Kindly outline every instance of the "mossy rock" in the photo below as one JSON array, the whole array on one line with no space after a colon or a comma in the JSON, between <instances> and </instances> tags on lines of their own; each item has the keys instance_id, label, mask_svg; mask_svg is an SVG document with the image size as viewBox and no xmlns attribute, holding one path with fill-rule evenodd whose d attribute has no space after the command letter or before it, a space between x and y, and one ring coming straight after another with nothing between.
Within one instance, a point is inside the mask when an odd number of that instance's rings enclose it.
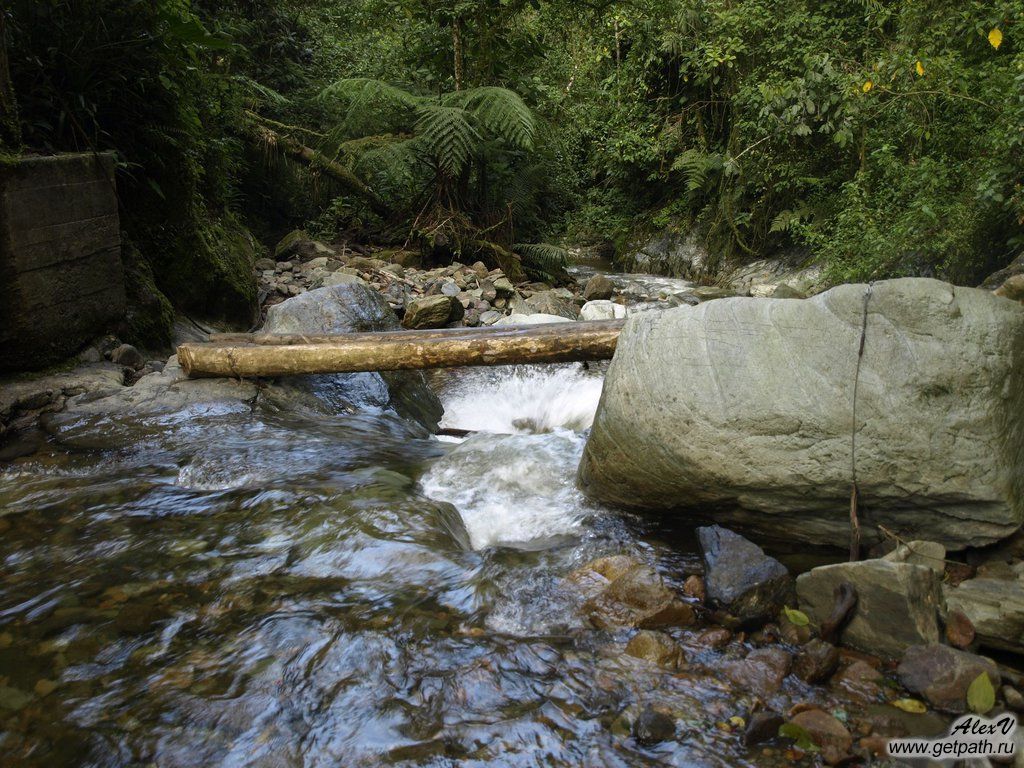
<instances>
[{"instance_id":1,"label":"mossy rock","mask_svg":"<svg viewBox=\"0 0 1024 768\"><path fill-rule=\"evenodd\" d=\"M193 235L178 238L175 253L153 263L157 284L176 306L207 320L221 320L248 328L255 320L258 313L257 291L254 264L260 249L250 232L230 213L205 221Z\"/></svg>"},{"instance_id":2,"label":"mossy rock","mask_svg":"<svg viewBox=\"0 0 1024 768\"><path fill-rule=\"evenodd\" d=\"M132 345L152 350L166 349L172 345L174 312L171 302L157 287L152 268L131 242L125 239L122 245L122 260L125 274L126 306L124 325L119 331L120 337Z\"/></svg>"}]
</instances>

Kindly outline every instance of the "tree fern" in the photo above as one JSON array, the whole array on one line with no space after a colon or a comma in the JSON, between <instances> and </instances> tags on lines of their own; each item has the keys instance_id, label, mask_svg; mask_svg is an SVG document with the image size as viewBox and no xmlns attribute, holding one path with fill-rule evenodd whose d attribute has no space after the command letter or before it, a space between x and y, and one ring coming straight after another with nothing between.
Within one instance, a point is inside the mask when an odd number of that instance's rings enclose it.
<instances>
[{"instance_id":1,"label":"tree fern","mask_svg":"<svg viewBox=\"0 0 1024 768\"><path fill-rule=\"evenodd\" d=\"M446 176L454 178L460 175L471 159L476 153L481 137L472 124L466 111L459 107L431 104L420 107L415 128L418 142Z\"/></svg>"},{"instance_id":2,"label":"tree fern","mask_svg":"<svg viewBox=\"0 0 1024 768\"><path fill-rule=\"evenodd\" d=\"M470 115L481 131L520 149L533 150L536 132L536 122L532 112L515 92L499 87L481 87L466 91L456 92L445 97L446 103L462 106Z\"/></svg>"}]
</instances>

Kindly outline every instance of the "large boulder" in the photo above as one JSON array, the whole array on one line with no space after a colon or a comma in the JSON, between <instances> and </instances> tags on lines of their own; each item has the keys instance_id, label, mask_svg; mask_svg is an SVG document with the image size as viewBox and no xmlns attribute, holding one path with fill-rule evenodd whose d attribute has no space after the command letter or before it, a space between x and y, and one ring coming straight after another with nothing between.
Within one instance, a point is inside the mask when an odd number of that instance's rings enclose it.
<instances>
[{"instance_id":1,"label":"large boulder","mask_svg":"<svg viewBox=\"0 0 1024 768\"><path fill-rule=\"evenodd\" d=\"M283 402L297 397L311 407L331 412L366 407L390 410L431 430L435 430L444 409L420 372L330 374L287 378L277 388L269 388L266 393L268 398L280 397ZM316 289L268 308L263 333L306 335L398 330L400 326L397 318L382 295L361 281Z\"/></svg>"},{"instance_id":2,"label":"large boulder","mask_svg":"<svg viewBox=\"0 0 1024 768\"><path fill-rule=\"evenodd\" d=\"M734 298L629 317L622 333L580 467L580 484L592 498L629 507L666 510L682 516L712 516L719 522L778 538L839 546L848 545L853 393L866 305L866 334L857 392L856 469L861 501L861 527L868 545L877 538L880 525L898 532L926 531L929 538L952 549L989 544L1016 531L1024 516L1024 307L981 290L955 287L935 280L906 278L866 285L844 285L804 301Z\"/></svg>"},{"instance_id":3,"label":"large boulder","mask_svg":"<svg viewBox=\"0 0 1024 768\"><path fill-rule=\"evenodd\" d=\"M445 326L449 321L453 313L453 299L443 294L436 294L415 299L406 304L406 311L402 323L408 329L420 329L439 328Z\"/></svg>"},{"instance_id":4,"label":"large boulder","mask_svg":"<svg viewBox=\"0 0 1024 768\"><path fill-rule=\"evenodd\" d=\"M836 604L836 588L843 583L852 585L857 594L857 601L852 617L840 636L844 644L868 653L897 657L910 645L933 643L939 641L938 612L942 601L936 572L925 566L881 560L867 560L818 567L797 577L797 591L800 607L817 627L833 618Z\"/></svg>"},{"instance_id":5,"label":"large boulder","mask_svg":"<svg viewBox=\"0 0 1024 768\"><path fill-rule=\"evenodd\" d=\"M980 645L1024 655L1024 581L1020 578L988 578L980 577L964 581L957 586L944 586L944 595L949 612L960 611L969 619Z\"/></svg>"}]
</instances>

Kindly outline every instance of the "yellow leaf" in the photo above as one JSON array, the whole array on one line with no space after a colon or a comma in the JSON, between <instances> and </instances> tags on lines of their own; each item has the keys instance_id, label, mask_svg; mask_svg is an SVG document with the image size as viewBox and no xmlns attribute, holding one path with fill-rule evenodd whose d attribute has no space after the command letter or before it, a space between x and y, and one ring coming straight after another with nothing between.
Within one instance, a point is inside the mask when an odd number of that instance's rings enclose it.
<instances>
[{"instance_id":1,"label":"yellow leaf","mask_svg":"<svg viewBox=\"0 0 1024 768\"><path fill-rule=\"evenodd\" d=\"M969 708L974 712L978 714L985 714L995 706L995 692L994 687L986 672L982 672L970 685L967 692L967 703Z\"/></svg>"},{"instance_id":2,"label":"yellow leaf","mask_svg":"<svg viewBox=\"0 0 1024 768\"><path fill-rule=\"evenodd\" d=\"M869 79L863 84L862 89L864 93L869 92L873 87L873 82Z\"/></svg>"},{"instance_id":3,"label":"yellow leaf","mask_svg":"<svg viewBox=\"0 0 1024 768\"><path fill-rule=\"evenodd\" d=\"M925 72L922 62L918 60L915 67L918 75L922 77L924 76Z\"/></svg>"},{"instance_id":4,"label":"yellow leaf","mask_svg":"<svg viewBox=\"0 0 1024 768\"><path fill-rule=\"evenodd\" d=\"M988 34L988 40L994 49L998 49L1002 43L1003 37L1001 30L997 27L991 29Z\"/></svg>"},{"instance_id":5,"label":"yellow leaf","mask_svg":"<svg viewBox=\"0 0 1024 768\"><path fill-rule=\"evenodd\" d=\"M737 716L733 716L729 718L729 723L735 728L743 728L746 726L746 722L743 717Z\"/></svg>"},{"instance_id":6,"label":"yellow leaf","mask_svg":"<svg viewBox=\"0 0 1024 768\"><path fill-rule=\"evenodd\" d=\"M927 710L926 706L920 701L908 698L904 698L890 702L891 705L905 712L919 714L925 713Z\"/></svg>"}]
</instances>

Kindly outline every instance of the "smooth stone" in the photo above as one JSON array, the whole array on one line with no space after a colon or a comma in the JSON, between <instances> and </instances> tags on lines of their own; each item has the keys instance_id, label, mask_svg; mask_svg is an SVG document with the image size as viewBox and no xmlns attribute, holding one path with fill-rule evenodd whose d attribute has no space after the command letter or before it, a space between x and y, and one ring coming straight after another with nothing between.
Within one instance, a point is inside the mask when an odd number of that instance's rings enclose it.
<instances>
[{"instance_id":1,"label":"smooth stone","mask_svg":"<svg viewBox=\"0 0 1024 768\"><path fill-rule=\"evenodd\" d=\"M592 300L586 302L580 309L579 319L585 321L593 321L619 319L627 317L627 310L625 306L606 300Z\"/></svg>"},{"instance_id":2,"label":"smooth stone","mask_svg":"<svg viewBox=\"0 0 1024 768\"><path fill-rule=\"evenodd\" d=\"M836 717L818 709L811 709L800 712L789 721L804 730L808 735L811 741L821 749L821 755L828 764L834 765L846 757L852 745L852 736L846 728Z\"/></svg>"},{"instance_id":3,"label":"smooth stone","mask_svg":"<svg viewBox=\"0 0 1024 768\"><path fill-rule=\"evenodd\" d=\"M644 746L651 746L674 738L676 730L674 718L652 706L647 706L637 718L633 725L632 733L637 742Z\"/></svg>"},{"instance_id":4,"label":"smooth stone","mask_svg":"<svg viewBox=\"0 0 1024 768\"><path fill-rule=\"evenodd\" d=\"M893 562L903 562L925 566L932 569L941 577L945 570L946 548L938 542L915 540L900 545L893 551L885 555L881 559Z\"/></svg>"},{"instance_id":5,"label":"smooth stone","mask_svg":"<svg viewBox=\"0 0 1024 768\"><path fill-rule=\"evenodd\" d=\"M841 635L842 643L867 653L897 657L909 646L939 641L938 611L941 595L935 573L928 567L882 560L867 560L818 567L797 577L796 585L800 606L815 628L831 616L834 605L834 590L842 581L852 584L859 597L852 616Z\"/></svg>"},{"instance_id":6,"label":"smooth stone","mask_svg":"<svg viewBox=\"0 0 1024 768\"><path fill-rule=\"evenodd\" d=\"M798 677L808 683L821 683L830 677L837 668L839 661L839 653L837 648L823 640L815 638L811 640L803 647L794 660L793 667L793 673Z\"/></svg>"},{"instance_id":7,"label":"smooth stone","mask_svg":"<svg viewBox=\"0 0 1024 768\"><path fill-rule=\"evenodd\" d=\"M790 541L836 546L849 545L849 493L850 400L868 286L850 283L802 301L768 301L742 297L631 315L624 325L580 465L579 485L589 496L606 503L650 510L684 523L714 509L715 522ZM879 281L870 287L866 337L858 384L857 478L871 525L862 527L865 547L883 538L878 529L928 531L928 538L952 550L988 545L1014 533L1024 521L1024 452L1005 436L1024 433L1024 355L1024 307L983 290L958 287L924 277Z\"/></svg>"},{"instance_id":8,"label":"smooth stone","mask_svg":"<svg viewBox=\"0 0 1024 768\"><path fill-rule=\"evenodd\" d=\"M682 649L671 637L664 633L652 630L641 630L626 645L625 654L661 666L677 669L684 663L685 659Z\"/></svg>"},{"instance_id":9,"label":"smooth stone","mask_svg":"<svg viewBox=\"0 0 1024 768\"><path fill-rule=\"evenodd\" d=\"M450 297L440 294L427 296L411 300L406 305L406 310L402 322L403 327L410 329L427 329L444 327L449 321L452 315L453 303Z\"/></svg>"},{"instance_id":10,"label":"smooth stone","mask_svg":"<svg viewBox=\"0 0 1024 768\"><path fill-rule=\"evenodd\" d=\"M1009 651L1020 654L1024 653L1024 583L1021 579L987 578L974 578L962 582L957 586L944 585L943 591L948 611L958 610L966 616L973 626L977 642L983 646Z\"/></svg>"},{"instance_id":11,"label":"smooth stone","mask_svg":"<svg viewBox=\"0 0 1024 768\"><path fill-rule=\"evenodd\" d=\"M600 274L596 274L589 279L585 285L583 292L583 297L589 301L596 300L605 300L610 299L614 292L614 283L607 276Z\"/></svg>"},{"instance_id":12,"label":"smooth stone","mask_svg":"<svg viewBox=\"0 0 1024 768\"><path fill-rule=\"evenodd\" d=\"M995 690L998 690L1001 681L997 665L990 659L936 643L908 648L896 671L902 685L910 691L920 695L937 709L958 714L968 710L967 698L968 687L982 674L987 674Z\"/></svg>"}]
</instances>

